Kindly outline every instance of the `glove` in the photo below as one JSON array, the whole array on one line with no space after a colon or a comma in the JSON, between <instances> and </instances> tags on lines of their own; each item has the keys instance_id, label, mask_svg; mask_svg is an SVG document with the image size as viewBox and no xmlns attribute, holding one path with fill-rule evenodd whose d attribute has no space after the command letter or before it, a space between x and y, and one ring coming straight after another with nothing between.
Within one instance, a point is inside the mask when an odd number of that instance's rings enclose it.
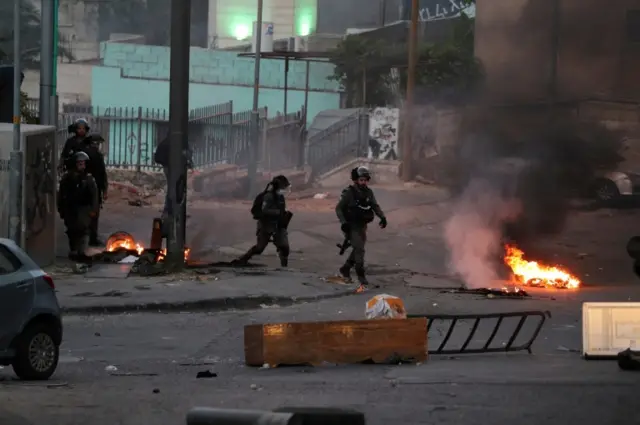
<instances>
[{"instance_id":1,"label":"glove","mask_svg":"<svg viewBox=\"0 0 640 425\"><path fill-rule=\"evenodd\" d=\"M349 234L350 232L350 225L347 223L343 223L341 226L341 231L346 234Z\"/></svg>"},{"instance_id":2,"label":"glove","mask_svg":"<svg viewBox=\"0 0 640 425\"><path fill-rule=\"evenodd\" d=\"M379 224L380 228L385 229L387 226L387 221L386 217L382 217L379 222Z\"/></svg>"}]
</instances>

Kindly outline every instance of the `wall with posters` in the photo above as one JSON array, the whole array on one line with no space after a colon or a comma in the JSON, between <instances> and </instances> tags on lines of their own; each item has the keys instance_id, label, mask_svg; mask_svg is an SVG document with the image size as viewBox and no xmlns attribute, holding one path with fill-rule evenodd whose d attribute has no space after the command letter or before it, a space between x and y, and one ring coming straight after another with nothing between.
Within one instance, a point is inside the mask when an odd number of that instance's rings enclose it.
<instances>
[{"instance_id":1,"label":"wall with posters","mask_svg":"<svg viewBox=\"0 0 640 425\"><path fill-rule=\"evenodd\" d=\"M398 160L400 156L398 145L399 109L393 108L379 107L371 110L369 114L369 140L368 159Z\"/></svg>"}]
</instances>

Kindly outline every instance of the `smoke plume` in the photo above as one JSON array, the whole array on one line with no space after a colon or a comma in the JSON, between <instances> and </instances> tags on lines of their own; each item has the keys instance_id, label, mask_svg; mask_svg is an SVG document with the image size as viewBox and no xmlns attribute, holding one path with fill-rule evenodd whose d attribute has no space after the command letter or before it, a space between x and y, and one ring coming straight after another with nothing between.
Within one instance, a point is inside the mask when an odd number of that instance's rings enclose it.
<instances>
[{"instance_id":1,"label":"smoke plume","mask_svg":"<svg viewBox=\"0 0 640 425\"><path fill-rule=\"evenodd\" d=\"M523 122L504 115L465 121L463 141L447 167L456 178L452 188L456 195L452 215L445 224L444 235L450 254L451 267L464 281L468 287L488 287L500 277L500 260L506 242L518 244L533 242L539 238L560 232L570 212L570 200L585 193L595 178L605 172L614 170L623 158L619 155L621 140L618 135L598 126L577 123L566 117L563 124Z\"/></svg>"}]
</instances>

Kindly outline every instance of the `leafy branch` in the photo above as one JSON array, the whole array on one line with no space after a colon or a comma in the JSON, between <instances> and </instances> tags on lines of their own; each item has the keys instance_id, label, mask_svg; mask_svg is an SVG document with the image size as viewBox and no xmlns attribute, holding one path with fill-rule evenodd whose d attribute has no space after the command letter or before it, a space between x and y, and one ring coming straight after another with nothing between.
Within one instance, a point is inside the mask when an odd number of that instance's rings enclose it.
<instances>
[{"instance_id":1,"label":"leafy branch","mask_svg":"<svg viewBox=\"0 0 640 425\"><path fill-rule=\"evenodd\" d=\"M359 35L351 35L342 40L332 52L332 62L335 66L334 73L330 78L341 83L346 92L348 107L373 105L382 106L395 103L393 94L402 94L406 91L407 75L407 60L408 52L406 44L391 43L382 39L373 39ZM427 98L431 101L454 102L467 96L482 82L483 74L481 65L474 55L473 49L474 41L474 20L464 15L455 21L450 40L443 43L423 43L418 50L418 64L416 72L416 90L425 96L416 96L420 98Z\"/></svg>"}]
</instances>

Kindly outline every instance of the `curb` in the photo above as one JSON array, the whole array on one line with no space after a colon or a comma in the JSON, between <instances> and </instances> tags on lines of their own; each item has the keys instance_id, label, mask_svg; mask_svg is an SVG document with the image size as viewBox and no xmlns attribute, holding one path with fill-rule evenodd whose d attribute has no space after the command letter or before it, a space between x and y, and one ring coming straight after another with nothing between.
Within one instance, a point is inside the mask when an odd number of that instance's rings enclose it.
<instances>
[{"instance_id":1,"label":"curb","mask_svg":"<svg viewBox=\"0 0 640 425\"><path fill-rule=\"evenodd\" d=\"M249 310L258 309L263 305L278 305L284 307L293 305L343 297L356 294L354 290L347 290L334 293L303 297L248 296L227 298L214 298L190 301L179 301L173 302L157 301L145 303L136 303L113 305L101 305L61 307L63 314L72 315L107 314L116 314L136 312L170 312L183 311L196 312L200 311L215 312L234 310Z\"/></svg>"}]
</instances>

